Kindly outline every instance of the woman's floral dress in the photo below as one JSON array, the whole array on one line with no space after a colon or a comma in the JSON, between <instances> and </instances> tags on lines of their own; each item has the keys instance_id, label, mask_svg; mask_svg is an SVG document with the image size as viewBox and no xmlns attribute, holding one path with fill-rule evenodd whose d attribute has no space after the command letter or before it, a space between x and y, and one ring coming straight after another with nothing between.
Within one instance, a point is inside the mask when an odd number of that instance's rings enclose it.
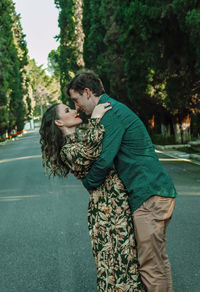
<instances>
[{"instance_id":1,"label":"woman's floral dress","mask_svg":"<svg viewBox=\"0 0 200 292\"><path fill-rule=\"evenodd\" d=\"M113 168L107 176L104 183L90 194L90 198L88 212L89 233L92 244L93 252L97 269L97 292L139 292L144 291L138 270L138 265L132 219L128 201L128 197L123 184L119 178L117 173ZM80 178L84 178L87 174L92 164L100 154L102 149L102 140L105 132L104 127L100 122L100 119L91 119L89 123L89 127L82 140L78 139L78 134L73 134L66 137L66 142L61 151L61 158L72 171L77 173Z\"/></svg>"}]
</instances>

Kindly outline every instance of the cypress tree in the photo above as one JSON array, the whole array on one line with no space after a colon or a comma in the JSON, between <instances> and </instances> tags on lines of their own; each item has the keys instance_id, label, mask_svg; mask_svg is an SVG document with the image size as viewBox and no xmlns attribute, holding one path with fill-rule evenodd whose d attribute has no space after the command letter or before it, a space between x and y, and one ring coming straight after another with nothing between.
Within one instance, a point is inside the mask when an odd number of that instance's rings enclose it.
<instances>
[{"instance_id":1,"label":"cypress tree","mask_svg":"<svg viewBox=\"0 0 200 292\"><path fill-rule=\"evenodd\" d=\"M0 135L2 135L8 130L9 122L9 103L11 91L9 84L10 80L10 71L12 66L9 53L10 46L13 46L13 39L11 30L12 28L12 22L10 16L12 12L12 2L8 0L2 0L0 3L0 86Z\"/></svg>"},{"instance_id":2,"label":"cypress tree","mask_svg":"<svg viewBox=\"0 0 200 292\"><path fill-rule=\"evenodd\" d=\"M199 5L198 1L184 1L180 0L168 1L159 1L153 2L148 0L138 1L136 0L132 2L128 1L121 1L121 10L119 8L118 19L120 30L120 41L124 49L125 67L126 81L128 96L133 105L141 115L148 125L148 120L156 111L165 112L181 124L190 111L193 97L193 88L199 79L198 68L198 53L194 55L194 51L198 52L199 47L199 41L194 42L194 40L199 38L200 24L198 16L199 14ZM192 44L192 39L195 46L195 50Z\"/></svg>"},{"instance_id":3,"label":"cypress tree","mask_svg":"<svg viewBox=\"0 0 200 292\"><path fill-rule=\"evenodd\" d=\"M128 105L139 115L148 127L150 121L153 117L157 119L158 123L171 123L176 119L181 124L191 111L199 106L200 52L200 5L198 0L176 0L166 1L136 0L132 1L128 0L83 0L83 27L85 36L83 53L86 69L92 69L99 75L110 94ZM72 8L75 1L55 1L63 7L60 14L60 24L67 16L68 22L74 13ZM68 49L72 49L74 28L72 20L68 25L62 25L62 31L68 31L63 35L67 36ZM62 41L59 55L64 68L72 68L69 61L65 65L63 56ZM66 74L63 79L69 80L73 74ZM71 51L72 58L76 53ZM64 7L69 9L64 12ZM76 67L71 72L76 72Z\"/></svg>"},{"instance_id":4,"label":"cypress tree","mask_svg":"<svg viewBox=\"0 0 200 292\"><path fill-rule=\"evenodd\" d=\"M14 40L17 51L19 62L19 67L21 76L23 101L25 108L25 118L28 119L30 118L32 109L31 108L31 100L28 93L29 79L28 75L27 77L26 67L28 63L28 53L27 44L25 40L25 36L20 22L20 15L18 14L14 11L13 16L14 21L13 26L13 32Z\"/></svg>"},{"instance_id":5,"label":"cypress tree","mask_svg":"<svg viewBox=\"0 0 200 292\"><path fill-rule=\"evenodd\" d=\"M23 89L23 77L22 77L24 65L26 64L25 59L19 53L21 48L21 51L25 50L26 52L26 47L22 37L19 36L19 32L21 32L21 28L19 25L19 20L15 12L15 8L13 2L10 0L2 0L0 3L0 9L1 13L0 22L0 77L1 84L0 95L0 119L1 135L7 131L12 131L10 130L15 129L19 131L23 129L24 123L25 113L25 109L23 99L24 92ZM17 31L17 25L19 29Z\"/></svg>"},{"instance_id":6,"label":"cypress tree","mask_svg":"<svg viewBox=\"0 0 200 292\"><path fill-rule=\"evenodd\" d=\"M59 15L59 19L58 21L60 29L60 33L57 37L60 41L60 52L59 56L60 76L60 80L62 96L62 101L66 102L68 98L66 91L66 85L71 79L84 65L83 58L82 53L83 55L83 43L84 35L82 29L82 0L68 0L64 1L60 0L55 0L56 7L60 10Z\"/></svg>"}]
</instances>

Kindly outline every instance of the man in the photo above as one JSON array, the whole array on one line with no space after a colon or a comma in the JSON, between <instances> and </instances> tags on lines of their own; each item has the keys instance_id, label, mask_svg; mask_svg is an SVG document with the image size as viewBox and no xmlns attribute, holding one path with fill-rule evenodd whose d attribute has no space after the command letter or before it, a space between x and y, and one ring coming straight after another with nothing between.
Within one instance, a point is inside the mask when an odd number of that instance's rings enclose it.
<instances>
[{"instance_id":1,"label":"man","mask_svg":"<svg viewBox=\"0 0 200 292\"><path fill-rule=\"evenodd\" d=\"M76 109L84 112L88 115L91 114L95 106L101 103L110 102L112 107L101 120L105 128L105 136L103 142L103 146L101 155L94 163L89 173L83 181L83 184L89 191L96 188L103 183L109 170L115 165L119 175L125 186L129 195L129 201L132 212L140 266L140 271L143 282L148 292L173 292L170 264L167 256L165 247L166 239L166 229L171 219L175 203L176 191L172 182L168 175L160 163L155 152L152 142L142 121L125 105L109 97L105 92L101 81L97 76L92 73L80 73L72 79L68 86L68 93L75 104Z\"/></svg>"}]
</instances>

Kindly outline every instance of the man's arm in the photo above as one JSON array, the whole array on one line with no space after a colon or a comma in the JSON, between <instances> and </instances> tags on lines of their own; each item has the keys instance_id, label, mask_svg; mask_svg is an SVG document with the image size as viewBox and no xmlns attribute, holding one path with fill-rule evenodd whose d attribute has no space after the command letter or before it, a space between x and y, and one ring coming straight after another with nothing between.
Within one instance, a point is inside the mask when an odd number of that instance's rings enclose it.
<instances>
[{"instance_id":1,"label":"man's arm","mask_svg":"<svg viewBox=\"0 0 200 292\"><path fill-rule=\"evenodd\" d=\"M103 141L103 145L101 154L97 160L94 163L88 174L82 181L86 189L90 190L96 188L103 183L109 170L113 168L115 158L119 150L124 132L124 128L122 124L115 114L111 111L107 112L105 116L103 117L102 122L105 128L105 135Z\"/></svg>"}]
</instances>

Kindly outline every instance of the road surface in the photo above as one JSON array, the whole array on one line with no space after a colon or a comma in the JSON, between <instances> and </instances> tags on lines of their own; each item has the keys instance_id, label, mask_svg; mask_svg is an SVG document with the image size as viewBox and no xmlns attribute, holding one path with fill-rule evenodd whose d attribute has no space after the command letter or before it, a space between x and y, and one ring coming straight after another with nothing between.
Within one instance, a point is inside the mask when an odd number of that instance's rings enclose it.
<instances>
[{"instance_id":1,"label":"road surface","mask_svg":"<svg viewBox=\"0 0 200 292\"><path fill-rule=\"evenodd\" d=\"M96 273L87 226L87 207L89 196L87 192L79 181L71 175L65 179L58 178L49 180L45 174L41 164L41 157L38 132L26 134L17 140L0 146L0 292L96 292ZM159 153L160 160L172 178L179 193L173 218L168 230L168 240L167 247L172 266L175 292L200 292L200 230L199 226L200 194L200 166L179 160L171 159L163 154Z\"/></svg>"}]
</instances>

